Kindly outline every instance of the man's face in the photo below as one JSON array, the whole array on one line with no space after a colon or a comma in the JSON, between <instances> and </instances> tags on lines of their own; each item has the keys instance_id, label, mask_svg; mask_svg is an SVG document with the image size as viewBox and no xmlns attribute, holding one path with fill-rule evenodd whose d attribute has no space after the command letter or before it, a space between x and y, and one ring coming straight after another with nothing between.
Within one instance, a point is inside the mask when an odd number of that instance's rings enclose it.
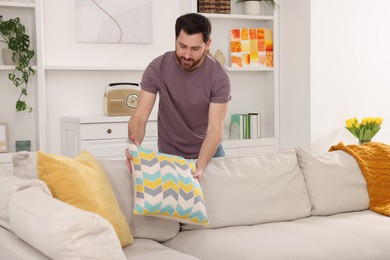
<instances>
[{"instance_id":1,"label":"man's face","mask_svg":"<svg viewBox=\"0 0 390 260\"><path fill-rule=\"evenodd\" d=\"M207 44L203 42L203 37L202 33L195 34L189 35L182 30L181 30L179 35L176 40L176 55L178 62L182 68L186 71L191 71L197 68L202 64L204 57L204 53L209 50L210 39Z\"/></svg>"}]
</instances>

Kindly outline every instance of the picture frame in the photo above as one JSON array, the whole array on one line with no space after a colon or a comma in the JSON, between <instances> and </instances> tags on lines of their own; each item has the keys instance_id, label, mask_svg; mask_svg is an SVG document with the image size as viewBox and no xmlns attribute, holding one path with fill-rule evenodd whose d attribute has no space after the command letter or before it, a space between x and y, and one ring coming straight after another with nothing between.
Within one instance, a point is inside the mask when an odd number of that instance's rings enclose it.
<instances>
[{"instance_id":1,"label":"picture frame","mask_svg":"<svg viewBox=\"0 0 390 260\"><path fill-rule=\"evenodd\" d=\"M8 151L8 140L7 125L6 123L0 122L0 153L7 153Z\"/></svg>"}]
</instances>

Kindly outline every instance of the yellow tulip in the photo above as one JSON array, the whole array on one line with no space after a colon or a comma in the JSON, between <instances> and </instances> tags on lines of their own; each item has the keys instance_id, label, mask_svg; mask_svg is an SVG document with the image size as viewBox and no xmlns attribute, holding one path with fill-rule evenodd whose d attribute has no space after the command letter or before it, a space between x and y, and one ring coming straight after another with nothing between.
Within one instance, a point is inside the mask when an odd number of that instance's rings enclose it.
<instances>
[{"instance_id":1,"label":"yellow tulip","mask_svg":"<svg viewBox=\"0 0 390 260\"><path fill-rule=\"evenodd\" d=\"M380 117L376 117L378 118L375 118L375 122L377 125L381 125L382 124L382 120L384 120Z\"/></svg>"},{"instance_id":2,"label":"yellow tulip","mask_svg":"<svg viewBox=\"0 0 390 260\"><path fill-rule=\"evenodd\" d=\"M373 118L372 117L368 117L367 119L367 123L369 123L373 122Z\"/></svg>"},{"instance_id":3,"label":"yellow tulip","mask_svg":"<svg viewBox=\"0 0 390 260\"><path fill-rule=\"evenodd\" d=\"M352 122L348 120L347 119L346 124L347 128L351 128L352 126Z\"/></svg>"},{"instance_id":4,"label":"yellow tulip","mask_svg":"<svg viewBox=\"0 0 390 260\"><path fill-rule=\"evenodd\" d=\"M362 121L362 123L361 124L365 126L368 120L367 118L363 118Z\"/></svg>"},{"instance_id":5,"label":"yellow tulip","mask_svg":"<svg viewBox=\"0 0 390 260\"><path fill-rule=\"evenodd\" d=\"M358 122L355 123L355 128L359 128L360 126Z\"/></svg>"}]
</instances>

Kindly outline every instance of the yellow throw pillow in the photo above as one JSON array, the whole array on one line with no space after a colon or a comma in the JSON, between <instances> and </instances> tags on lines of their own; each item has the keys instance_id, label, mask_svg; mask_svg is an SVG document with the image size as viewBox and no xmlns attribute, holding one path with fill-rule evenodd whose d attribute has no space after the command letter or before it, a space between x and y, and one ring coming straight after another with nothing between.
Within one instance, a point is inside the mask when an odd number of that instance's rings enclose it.
<instances>
[{"instance_id":1,"label":"yellow throw pillow","mask_svg":"<svg viewBox=\"0 0 390 260\"><path fill-rule=\"evenodd\" d=\"M130 229L116 199L114 192L104 171L97 160L91 154L84 150L79 155L74 158L56 155L47 154L42 152L37 152L37 159L38 177L46 183L52 193L53 197L81 209L98 214L111 223L123 247L127 246L133 242L133 238L130 232Z\"/></svg>"}]
</instances>

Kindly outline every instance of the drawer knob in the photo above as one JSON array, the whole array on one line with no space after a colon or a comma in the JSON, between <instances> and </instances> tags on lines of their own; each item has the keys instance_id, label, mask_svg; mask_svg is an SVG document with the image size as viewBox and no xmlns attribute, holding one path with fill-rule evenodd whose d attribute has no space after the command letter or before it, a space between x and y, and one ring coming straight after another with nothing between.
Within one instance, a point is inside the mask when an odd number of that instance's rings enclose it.
<instances>
[{"instance_id":1,"label":"drawer knob","mask_svg":"<svg viewBox=\"0 0 390 260\"><path fill-rule=\"evenodd\" d=\"M112 130L111 129L107 129L107 133L110 134L112 133Z\"/></svg>"}]
</instances>

